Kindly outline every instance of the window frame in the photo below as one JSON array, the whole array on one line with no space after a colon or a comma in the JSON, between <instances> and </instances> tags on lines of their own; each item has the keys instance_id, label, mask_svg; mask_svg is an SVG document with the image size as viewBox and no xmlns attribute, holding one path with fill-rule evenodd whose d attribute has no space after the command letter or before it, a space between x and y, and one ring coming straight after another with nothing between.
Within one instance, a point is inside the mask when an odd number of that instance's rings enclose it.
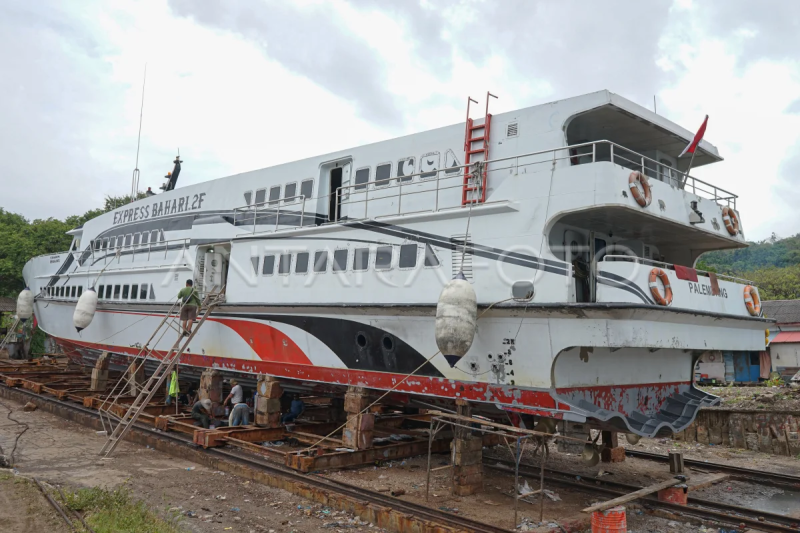
<instances>
[{"instance_id":1,"label":"window frame","mask_svg":"<svg viewBox=\"0 0 800 533\"><path fill-rule=\"evenodd\" d=\"M434 180L437 178L438 172L441 172L440 164L441 162L441 153L438 151L434 151L423 154L420 158L420 177L419 175L420 181L425 181ZM427 157L436 155L436 170L423 173L422 170L422 161Z\"/></svg>"},{"instance_id":2,"label":"window frame","mask_svg":"<svg viewBox=\"0 0 800 533\"><path fill-rule=\"evenodd\" d=\"M258 275L260 271L260 266L261 256L251 256L250 260L251 262L251 266L253 270L255 276L259 276Z\"/></svg>"},{"instance_id":3,"label":"window frame","mask_svg":"<svg viewBox=\"0 0 800 533\"><path fill-rule=\"evenodd\" d=\"M124 238L124 242L123 246L126 247L130 247L132 242L132 238L133 234L131 233L127 233Z\"/></svg>"},{"instance_id":4,"label":"window frame","mask_svg":"<svg viewBox=\"0 0 800 533\"><path fill-rule=\"evenodd\" d=\"M391 244L380 244L376 246L375 260L374 263L375 267L375 271L387 271L392 270L394 261L394 256L393 251L395 246ZM379 266L378 261L378 255L381 249L386 249L387 247L389 250L389 262L388 266Z\"/></svg>"},{"instance_id":5,"label":"window frame","mask_svg":"<svg viewBox=\"0 0 800 533\"><path fill-rule=\"evenodd\" d=\"M352 191L355 192L365 191L369 188L371 177L371 166L359 167L361 168L356 169L353 175L353 182ZM364 182L358 183L358 173L365 170L367 171L367 180Z\"/></svg>"},{"instance_id":6,"label":"window frame","mask_svg":"<svg viewBox=\"0 0 800 533\"><path fill-rule=\"evenodd\" d=\"M435 250L431 245L426 243L423 247L423 268L433 269L436 268L440 268L442 265L441 257L440 259ZM428 256L427 252L429 248L433 256L437 260L437 265L427 265Z\"/></svg>"},{"instance_id":7,"label":"window frame","mask_svg":"<svg viewBox=\"0 0 800 533\"><path fill-rule=\"evenodd\" d=\"M243 196L245 201L245 205L248 207L252 207L253 205L253 200L254 198L253 191L254 190L244 191Z\"/></svg>"},{"instance_id":8,"label":"window frame","mask_svg":"<svg viewBox=\"0 0 800 533\"><path fill-rule=\"evenodd\" d=\"M291 274L292 258L293 254L289 252L285 253L279 254L278 261L278 270L277 274L280 276L287 276ZM288 263L286 267L286 271L281 273L281 268L284 257L288 258Z\"/></svg>"},{"instance_id":9,"label":"window frame","mask_svg":"<svg viewBox=\"0 0 800 533\"><path fill-rule=\"evenodd\" d=\"M113 293L113 285L106 285L106 294L104 298L104 299L108 300L112 299Z\"/></svg>"},{"instance_id":10,"label":"window frame","mask_svg":"<svg viewBox=\"0 0 800 533\"><path fill-rule=\"evenodd\" d=\"M312 272L315 274L320 274L327 273L328 271L329 260L331 256L330 251L327 249L315 251L314 256L314 261L312 267ZM325 260L324 268L320 270L317 269L317 265L319 261L319 254L324 254Z\"/></svg>"},{"instance_id":11,"label":"window frame","mask_svg":"<svg viewBox=\"0 0 800 533\"><path fill-rule=\"evenodd\" d=\"M376 171L375 175L374 184L375 188L385 188L391 185L393 181L392 170L393 165L391 161L386 161L388 162L383 162L376 165ZM389 177L379 181L378 176L378 169L385 166L389 166Z\"/></svg>"},{"instance_id":12,"label":"window frame","mask_svg":"<svg viewBox=\"0 0 800 533\"><path fill-rule=\"evenodd\" d=\"M415 243L405 243L398 245L400 249L398 255L398 262L397 262L399 270L412 270L416 269L419 263L419 251L420 247L418 243L414 242ZM415 258L413 266L401 266L402 255L402 251L404 247L408 247L412 245L415 249Z\"/></svg>"},{"instance_id":13,"label":"window frame","mask_svg":"<svg viewBox=\"0 0 800 533\"><path fill-rule=\"evenodd\" d=\"M352 268L352 272L365 272L369 271L370 264L371 258L371 246L366 246L364 247L353 247L352 262L351 261ZM357 259L362 255L364 251L366 251L367 257L366 262L362 262L360 266L364 265L364 268L356 268L357 264Z\"/></svg>"},{"instance_id":14,"label":"window frame","mask_svg":"<svg viewBox=\"0 0 800 533\"><path fill-rule=\"evenodd\" d=\"M410 156L400 159L398 159L395 171L395 176L399 183L409 183L413 182L415 172L416 168L416 156ZM410 175L405 175L401 177L399 173L399 166L400 162L406 162L410 160L412 161L412 171Z\"/></svg>"},{"instance_id":15,"label":"window frame","mask_svg":"<svg viewBox=\"0 0 800 533\"><path fill-rule=\"evenodd\" d=\"M306 252L296 252L294 260L294 268L293 273L299 275L307 275L308 271L309 263L311 258L310 256L310 252L304 251ZM305 261L305 270L301 271L298 270L298 265L300 265L300 258L301 254L306 256Z\"/></svg>"},{"instance_id":16,"label":"window frame","mask_svg":"<svg viewBox=\"0 0 800 533\"><path fill-rule=\"evenodd\" d=\"M314 188L314 178L310 178L310 179L301 180L300 183L300 190L299 188L300 195L304 196L306 200L313 198ZM311 184L311 191L309 195L307 197L303 192L303 185L308 182L312 183Z\"/></svg>"},{"instance_id":17,"label":"window frame","mask_svg":"<svg viewBox=\"0 0 800 533\"><path fill-rule=\"evenodd\" d=\"M105 285L99 285L98 288L97 292L98 296L98 300L100 299L104 299L104 295Z\"/></svg>"},{"instance_id":18,"label":"window frame","mask_svg":"<svg viewBox=\"0 0 800 533\"><path fill-rule=\"evenodd\" d=\"M336 248L333 252L333 259L331 263L331 273L343 272L347 272L347 270L350 248ZM345 252L345 257L344 261L343 268L339 269L336 268L337 263L336 256L337 252Z\"/></svg>"},{"instance_id":19,"label":"window frame","mask_svg":"<svg viewBox=\"0 0 800 533\"><path fill-rule=\"evenodd\" d=\"M137 284L131 284L130 296L129 299L132 300L138 300L139 286L138 282Z\"/></svg>"},{"instance_id":20,"label":"window frame","mask_svg":"<svg viewBox=\"0 0 800 533\"><path fill-rule=\"evenodd\" d=\"M262 266L261 275L262 277L269 276L273 276L275 273L276 261L276 254L272 253L273 254L266 254L262 256ZM264 270L267 264L267 258L272 258L270 273L265 273Z\"/></svg>"},{"instance_id":21,"label":"window frame","mask_svg":"<svg viewBox=\"0 0 800 533\"><path fill-rule=\"evenodd\" d=\"M148 290L148 285L150 284L145 283L141 283L139 289L139 300L147 300ZM144 294L141 293L144 292Z\"/></svg>"},{"instance_id":22,"label":"window frame","mask_svg":"<svg viewBox=\"0 0 800 533\"><path fill-rule=\"evenodd\" d=\"M267 188L265 187L263 188L257 189L255 190L255 194L253 200L253 205L256 206L260 205L265 203L267 199ZM259 201L259 194L263 192L263 197L261 201Z\"/></svg>"},{"instance_id":23,"label":"window frame","mask_svg":"<svg viewBox=\"0 0 800 533\"><path fill-rule=\"evenodd\" d=\"M284 185L283 204L290 204L300 202L300 198L295 197L297 196L298 182L294 181ZM290 195L286 192L288 187L294 185L295 189L294 194Z\"/></svg>"},{"instance_id":24,"label":"window frame","mask_svg":"<svg viewBox=\"0 0 800 533\"><path fill-rule=\"evenodd\" d=\"M269 194L267 200L267 205L271 206L278 205L281 200L281 192L282 188L281 185L277 185L269 187ZM272 199L272 191L278 190L276 198Z\"/></svg>"},{"instance_id":25,"label":"window frame","mask_svg":"<svg viewBox=\"0 0 800 533\"><path fill-rule=\"evenodd\" d=\"M112 300L118 300L120 299L121 291L121 284L116 284L112 286L114 288Z\"/></svg>"},{"instance_id":26,"label":"window frame","mask_svg":"<svg viewBox=\"0 0 800 533\"><path fill-rule=\"evenodd\" d=\"M140 243L141 237L141 233L137 232L138 233L133 234L133 240L132 242L133 246L138 246Z\"/></svg>"},{"instance_id":27,"label":"window frame","mask_svg":"<svg viewBox=\"0 0 800 533\"><path fill-rule=\"evenodd\" d=\"M123 300L128 300L130 295L130 284L123 284L122 286L122 290L120 299Z\"/></svg>"}]
</instances>

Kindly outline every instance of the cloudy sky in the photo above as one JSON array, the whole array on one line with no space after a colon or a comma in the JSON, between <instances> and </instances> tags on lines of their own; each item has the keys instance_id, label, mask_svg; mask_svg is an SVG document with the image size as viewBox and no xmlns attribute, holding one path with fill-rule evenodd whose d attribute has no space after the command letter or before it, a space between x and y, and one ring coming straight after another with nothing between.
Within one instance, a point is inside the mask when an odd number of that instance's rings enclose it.
<instances>
[{"instance_id":1,"label":"cloudy sky","mask_svg":"<svg viewBox=\"0 0 800 533\"><path fill-rule=\"evenodd\" d=\"M706 138L717 146L726 161L697 170L696 176L737 193L747 238L800 233L800 2L731 0L622 1L446 0L259 1L251 0L46 1L2 0L0 10L0 207L34 218L78 214L100 205L105 195L127 193L135 160L143 70L148 67L139 169L143 186L159 187L178 150L185 161L180 183L192 183L463 121L465 95L498 94L493 110L501 112L607 88L651 109L656 95L659 113L694 131L707 113L710 117Z\"/></svg>"}]
</instances>

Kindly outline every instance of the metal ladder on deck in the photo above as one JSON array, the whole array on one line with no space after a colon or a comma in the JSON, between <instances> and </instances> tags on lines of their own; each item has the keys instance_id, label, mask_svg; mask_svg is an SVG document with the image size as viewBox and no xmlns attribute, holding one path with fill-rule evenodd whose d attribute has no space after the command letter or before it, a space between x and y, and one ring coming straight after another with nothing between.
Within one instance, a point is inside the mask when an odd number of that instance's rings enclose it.
<instances>
[{"instance_id":1,"label":"metal ladder on deck","mask_svg":"<svg viewBox=\"0 0 800 533\"><path fill-rule=\"evenodd\" d=\"M14 336L16 334L16 330L20 322L20 318L16 318L13 323L10 327L6 335L0 343L0 351L2 351Z\"/></svg>"},{"instance_id":2,"label":"metal ladder on deck","mask_svg":"<svg viewBox=\"0 0 800 533\"><path fill-rule=\"evenodd\" d=\"M101 450L100 455L110 457L118 444L133 426L144 409L172 371L196 334L211 313L214 307L220 303L224 288L218 293L209 293L201 306L201 310L205 310L201 318L188 337L184 337L182 332L178 326L179 337L175 343L160 361L159 365L144 385L134 401L129 407L124 416L121 418ZM174 328L169 320L175 305L173 307L151 337L150 342L165 324ZM106 414L114 416L109 410L110 406L105 409ZM117 385L128 378L124 375ZM146 354L142 361L142 366L146 358ZM116 395L113 404L120 395Z\"/></svg>"},{"instance_id":3,"label":"metal ladder on deck","mask_svg":"<svg viewBox=\"0 0 800 533\"><path fill-rule=\"evenodd\" d=\"M464 148L465 152L465 165L462 192L462 206L485 202L487 186L487 171L485 162L489 160L489 146L492 115L488 113L489 97L496 97L487 91L485 116L483 124L475 125L473 120L469 116L470 102L479 103L468 96L468 100ZM480 168L477 176L469 166L477 162L484 163ZM476 148L475 143L479 143Z\"/></svg>"}]
</instances>

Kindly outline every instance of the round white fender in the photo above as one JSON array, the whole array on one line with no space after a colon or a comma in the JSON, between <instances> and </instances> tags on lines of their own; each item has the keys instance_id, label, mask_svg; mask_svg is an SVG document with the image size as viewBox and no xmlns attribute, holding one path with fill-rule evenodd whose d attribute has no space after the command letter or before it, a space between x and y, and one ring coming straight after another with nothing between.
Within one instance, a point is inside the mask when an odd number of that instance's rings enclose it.
<instances>
[{"instance_id":1,"label":"round white fender","mask_svg":"<svg viewBox=\"0 0 800 533\"><path fill-rule=\"evenodd\" d=\"M19 319L24 322L32 317L33 313L33 307L34 297L32 291L26 287L18 296L17 300L16 313Z\"/></svg>"},{"instance_id":2,"label":"round white fender","mask_svg":"<svg viewBox=\"0 0 800 533\"><path fill-rule=\"evenodd\" d=\"M464 277L462 273L446 284L441 293L438 301L435 324L435 333L437 345L452 368L461 357L468 352L472 344L477 327L477 303L476 294L471 284Z\"/></svg>"},{"instance_id":3,"label":"round white fender","mask_svg":"<svg viewBox=\"0 0 800 533\"><path fill-rule=\"evenodd\" d=\"M77 302L73 316L73 322L76 329L79 332L89 326L92 321L96 311L98 296L94 288L90 288L83 293Z\"/></svg>"}]
</instances>

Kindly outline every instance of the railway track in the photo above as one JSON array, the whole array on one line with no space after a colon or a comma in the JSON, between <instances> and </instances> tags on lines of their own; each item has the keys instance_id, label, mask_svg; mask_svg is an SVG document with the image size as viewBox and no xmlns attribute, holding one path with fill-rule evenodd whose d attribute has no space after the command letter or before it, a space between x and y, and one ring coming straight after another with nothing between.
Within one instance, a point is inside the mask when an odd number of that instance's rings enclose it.
<instances>
[{"instance_id":1,"label":"railway track","mask_svg":"<svg viewBox=\"0 0 800 533\"><path fill-rule=\"evenodd\" d=\"M661 501L653 496L642 498L650 505L677 513L715 521L735 526L741 523L756 530L779 533L800 531L800 520L782 515L755 510L733 505L690 497L689 504L685 506ZM574 473L545 468L546 482L594 494L601 493L616 497L631 493L642 487L598 478L589 477ZM514 461L491 457L485 459L485 466L505 472L514 473ZM522 463L519 469L520 474L538 479L540 466Z\"/></svg>"},{"instance_id":2,"label":"railway track","mask_svg":"<svg viewBox=\"0 0 800 533\"><path fill-rule=\"evenodd\" d=\"M708 472L721 473L728 473L734 479L791 490L800 490L800 476L795 476L745 468L684 458L684 465ZM667 463L669 456L635 450L626 449L626 455L631 457Z\"/></svg>"},{"instance_id":3,"label":"railway track","mask_svg":"<svg viewBox=\"0 0 800 533\"><path fill-rule=\"evenodd\" d=\"M244 454L216 448L210 448L202 451L210 455L223 458L275 476L312 486L318 489L371 503L403 513L423 518L432 522L460 530L481 533L508 533L509 530L422 505L396 498L336 480L333 480L316 475L303 474ZM95 418L100 419L97 411L18 388L12 388L14 392ZM138 423L134 425L136 431L146 433L155 438L171 441L177 444L195 449L190 440L180 435L156 430ZM10 389L4 385L0 385L4 389Z\"/></svg>"}]
</instances>

